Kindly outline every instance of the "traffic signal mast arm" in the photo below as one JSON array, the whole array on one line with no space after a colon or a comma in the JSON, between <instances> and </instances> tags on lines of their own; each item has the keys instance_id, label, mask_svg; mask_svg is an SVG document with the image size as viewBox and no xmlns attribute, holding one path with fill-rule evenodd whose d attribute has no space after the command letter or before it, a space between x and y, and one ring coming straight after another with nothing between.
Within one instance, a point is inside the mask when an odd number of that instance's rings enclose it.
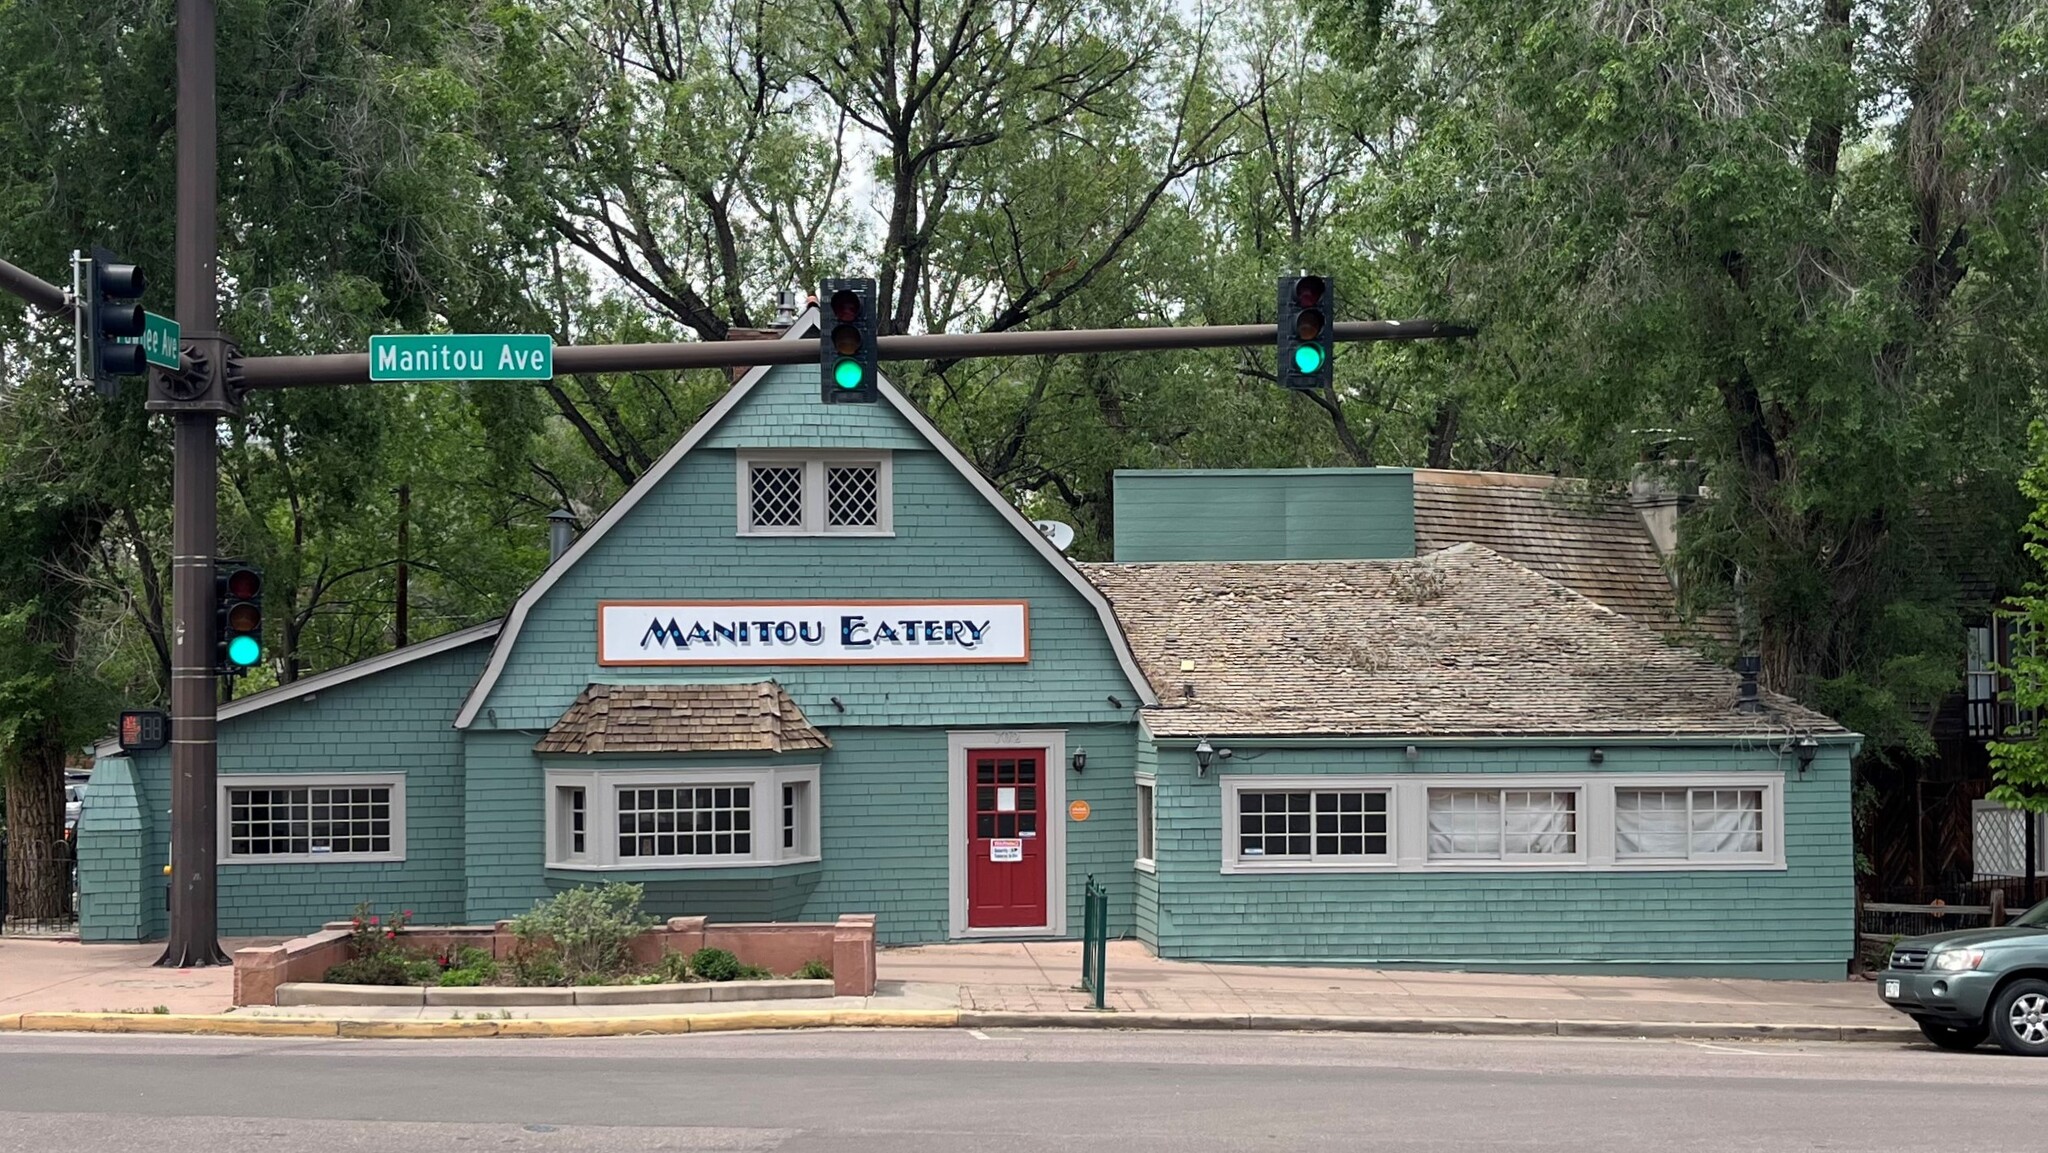
<instances>
[{"instance_id":1,"label":"traffic signal mast arm","mask_svg":"<svg viewBox=\"0 0 2048 1153\"><path fill-rule=\"evenodd\" d=\"M74 305L69 293L58 286L45 281L0 258L0 288L17 296L46 313L68 312Z\"/></svg>"},{"instance_id":2,"label":"traffic signal mast arm","mask_svg":"<svg viewBox=\"0 0 2048 1153\"><path fill-rule=\"evenodd\" d=\"M879 337L877 358L886 361L953 359L998 356L1024 356L1269 345L1276 340L1276 324L1088 329ZM554 364L557 375L764 365L817 363L818 344L808 341L708 342L565 346L554 349ZM258 356L242 358L242 388L259 389L368 383L370 363L368 353L306 356ZM1396 341L1468 337L1477 334L1473 327L1433 319L1337 322L1332 337L1337 342Z\"/></svg>"}]
</instances>

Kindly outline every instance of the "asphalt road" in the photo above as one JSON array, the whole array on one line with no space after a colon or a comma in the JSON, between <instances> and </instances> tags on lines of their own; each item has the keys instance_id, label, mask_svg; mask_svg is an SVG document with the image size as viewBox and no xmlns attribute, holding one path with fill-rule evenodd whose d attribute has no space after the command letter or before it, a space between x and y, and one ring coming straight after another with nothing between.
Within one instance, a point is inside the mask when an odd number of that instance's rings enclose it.
<instances>
[{"instance_id":1,"label":"asphalt road","mask_svg":"<svg viewBox=\"0 0 2048 1153\"><path fill-rule=\"evenodd\" d=\"M1196 1033L874 1031L589 1040L407 1042L0 1035L0 1151L327 1153L334 1150L423 1151L774 1150L789 1153L961 1153L965 1151L1168 1153L1311 1149L1483 1153L1494 1150L1741 1151L1960 1149L1976 1153L2048 1150L2048 1061L1902 1046Z\"/></svg>"}]
</instances>

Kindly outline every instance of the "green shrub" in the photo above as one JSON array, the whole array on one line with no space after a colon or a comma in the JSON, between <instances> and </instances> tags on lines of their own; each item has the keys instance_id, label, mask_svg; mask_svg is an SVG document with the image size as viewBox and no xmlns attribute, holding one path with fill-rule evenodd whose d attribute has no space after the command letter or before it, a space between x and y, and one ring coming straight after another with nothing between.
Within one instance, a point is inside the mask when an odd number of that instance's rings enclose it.
<instances>
[{"instance_id":1,"label":"green shrub","mask_svg":"<svg viewBox=\"0 0 2048 1153\"><path fill-rule=\"evenodd\" d=\"M568 981L581 984L591 976L613 977L623 975L628 968L630 941L655 923L640 907L644 888L635 884L608 883L600 887L577 887L536 904L532 910L514 919L511 926L523 950L552 957Z\"/></svg>"},{"instance_id":2,"label":"green shrub","mask_svg":"<svg viewBox=\"0 0 2048 1153\"><path fill-rule=\"evenodd\" d=\"M670 950L665 952L653 971L646 975L646 980L642 983L683 983L690 980L689 961L685 955Z\"/></svg>"},{"instance_id":3,"label":"green shrub","mask_svg":"<svg viewBox=\"0 0 2048 1153\"><path fill-rule=\"evenodd\" d=\"M775 978L775 974L766 967L757 965L741 964L739 968L737 979L754 981L771 980Z\"/></svg>"},{"instance_id":4,"label":"green shrub","mask_svg":"<svg viewBox=\"0 0 2048 1153\"><path fill-rule=\"evenodd\" d=\"M792 975L793 979L810 980L822 980L831 979L832 975L831 967L820 960L812 959L807 961Z\"/></svg>"},{"instance_id":5,"label":"green shrub","mask_svg":"<svg viewBox=\"0 0 2048 1153\"><path fill-rule=\"evenodd\" d=\"M509 961L514 983L521 986L561 986L569 983L567 974L558 958L552 952L545 950L530 950L523 947L514 951Z\"/></svg>"},{"instance_id":6,"label":"green shrub","mask_svg":"<svg viewBox=\"0 0 2048 1153\"><path fill-rule=\"evenodd\" d=\"M438 985L445 988L462 987L476 987L486 985L496 973L490 969L468 968L458 968L444 971L439 975Z\"/></svg>"},{"instance_id":7,"label":"green shrub","mask_svg":"<svg viewBox=\"0 0 2048 1153\"><path fill-rule=\"evenodd\" d=\"M439 970L431 961L406 958L390 950L363 957L352 958L329 969L324 979L330 983L397 986L429 983L438 978Z\"/></svg>"},{"instance_id":8,"label":"green shrub","mask_svg":"<svg viewBox=\"0 0 2048 1153\"><path fill-rule=\"evenodd\" d=\"M717 982L731 981L739 978L743 968L734 954L727 950L714 948L702 948L691 954L688 959L688 969L702 980Z\"/></svg>"}]
</instances>

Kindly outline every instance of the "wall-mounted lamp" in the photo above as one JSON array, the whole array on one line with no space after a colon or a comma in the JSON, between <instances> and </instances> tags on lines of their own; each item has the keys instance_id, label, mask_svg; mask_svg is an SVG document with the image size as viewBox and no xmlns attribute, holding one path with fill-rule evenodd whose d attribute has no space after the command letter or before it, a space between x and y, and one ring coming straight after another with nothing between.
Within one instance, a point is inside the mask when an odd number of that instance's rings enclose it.
<instances>
[{"instance_id":1,"label":"wall-mounted lamp","mask_svg":"<svg viewBox=\"0 0 2048 1153\"><path fill-rule=\"evenodd\" d=\"M1797 742L1796 751L1800 775L1803 777L1810 767L1817 754L1819 747L1819 742L1811 736L1804 736Z\"/></svg>"},{"instance_id":2,"label":"wall-mounted lamp","mask_svg":"<svg viewBox=\"0 0 2048 1153\"><path fill-rule=\"evenodd\" d=\"M1083 773L1087 760L1087 755L1084 749L1078 749L1071 756L1071 767L1077 773Z\"/></svg>"},{"instance_id":3,"label":"wall-mounted lamp","mask_svg":"<svg viewBox=\"0 0 2048 1153\"><path fill-rule=\"evenodd\" d=\"M1419 756L1419 751L1417 747L1413 745L1405 746L1404 755L1407 760L1412 762L1417 760Z\"/></svg>"},{"instance_id":4,"label":"wall-mounted lamp","mask_svg":"<svg viewBox=\"0 0 2048 1153\"><path fill-rule=\"evenodd\" d=\"M1234 757L1233 750L1227 747L1218 749L1211 745L1207 738L1202 738L1193 750L1197 763L1198 775L1206 775L1213 759L1228 761Z\"/></svg>"},{"instance_id":5,"label":"wall-mounted lamp","mask_svg":"<svg viewBox=\"0 0 2048 1153\"><path fill-rule=\"evenodd\" d=\"M1604 750L1599 747L1595 747L1590 750L1589 757L1590 763L1596 765L1604 763Z\"/></svg>"}]
</instances>

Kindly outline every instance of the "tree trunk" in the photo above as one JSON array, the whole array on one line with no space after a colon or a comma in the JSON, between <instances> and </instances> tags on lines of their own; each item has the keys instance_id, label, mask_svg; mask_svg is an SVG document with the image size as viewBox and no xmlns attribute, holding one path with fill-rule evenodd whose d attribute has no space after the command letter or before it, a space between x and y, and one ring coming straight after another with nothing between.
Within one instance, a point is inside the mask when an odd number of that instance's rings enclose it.
<instances>
[{"instance_id":1,"label":"tree trunk","mask_svg":"<svg viewBox=\"0 0 2048 1153\"><path fill-rule=\"evenodd\" d=\"M9 922L71 920L71 847L64 842L63 746L53 726L43 736L23 741L2 765L6 788L6 911Z\"/></svg>"}]
</instances>

